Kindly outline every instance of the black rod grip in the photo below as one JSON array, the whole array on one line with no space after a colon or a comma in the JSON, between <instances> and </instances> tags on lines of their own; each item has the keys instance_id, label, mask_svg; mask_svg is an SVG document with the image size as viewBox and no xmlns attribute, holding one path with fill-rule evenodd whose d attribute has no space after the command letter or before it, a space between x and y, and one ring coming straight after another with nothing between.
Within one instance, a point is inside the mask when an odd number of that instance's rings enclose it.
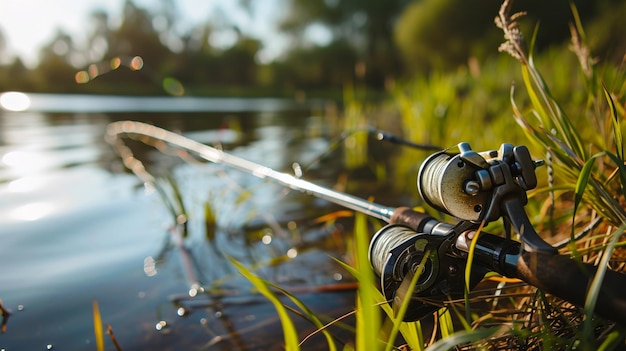
<instances>
[{"instance_id":1,"label":"black rod grip","mask_svg":"<svg viewBox=\"0 0 626 351\"><path fill-rule=\"evenodd\" d=\"M584 306L588 290L598 268L591 264L579 262L571 259L566 256L537 252L523 252L517 264L519 278L535 286L548 293L552 294L580 307ZM618 272L607 269L601 286L594 311L600 316L626 326L626 275Z\"/></svg>"}]
</instances>

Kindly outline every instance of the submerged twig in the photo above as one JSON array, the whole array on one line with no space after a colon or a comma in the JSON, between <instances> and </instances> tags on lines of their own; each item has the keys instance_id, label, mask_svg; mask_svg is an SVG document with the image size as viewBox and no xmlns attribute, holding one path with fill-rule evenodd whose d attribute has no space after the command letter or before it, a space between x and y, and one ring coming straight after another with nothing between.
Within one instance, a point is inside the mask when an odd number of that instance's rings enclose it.
<instances>
[{"instance_id":1,"label":"submerged twig","mask_svg":"<svg viewBox=\"0 0 626 351\"><path fill-rule=\"evenodd\" d=\"M115 336L112 328L111 325L107 323L107 328L106 332L110 337L110 338L114 345L117 351L122 351L122 350Z\"/></svg>"},{"instance_id":2,"label":"submerged twig","mask_svg":"<svg viewBox=\"0 0 626 351\"><path fill-rule=\"evenodd\" d=\"M1 299L0 300L0 310L2 317L2 322L0 328L0 329L2 333L6 332L8 320L11 315L10 311L4 307L4 306Z\"/></svg>"}]
</instances>

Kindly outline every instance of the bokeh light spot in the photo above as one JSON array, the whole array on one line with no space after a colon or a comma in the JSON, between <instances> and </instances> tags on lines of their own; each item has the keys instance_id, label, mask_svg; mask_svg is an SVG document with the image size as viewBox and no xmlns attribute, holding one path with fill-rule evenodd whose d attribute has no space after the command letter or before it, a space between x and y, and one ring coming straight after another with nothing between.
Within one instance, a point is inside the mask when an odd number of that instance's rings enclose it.
<instances>
[{"instance_id":1,"label":"bokeh light spot","mask_svg":"<svg viewBox=\"0 0 626 351\"><path fill-rule=\"evenodd\" d=\"M112 58L110 62L110 66L112 70L118 69L121 65L121 59L118 57L114 57L116 58Z\"/></svg>"},{"instance_id":2,"label":"bokeh light spot","mask_svg":"<svg viewBox=\"0 0 626 351\"><path fill-rule=\"evenodd\" d=\"M89 82L90 78L88 73L85 71L81 71L76 73L75 78L76 83L80 84L84 84Z\"/></svg>"},{"instance_id":3,"label":"bokeh light spot","mask_svg":"<svg viewBox=\"0 0 626 351\"><path fill-rule=\"evenodd\" d=\"M184 88L182 84L176 79L171 77L166 77L163 81L163 87L165 91L169 94L173 96L180 96L184 95Z\"/></svg>"},{"instance_id":4,"label":"bokeh light spot","mask_svg":"<svg viewBox=\"0 0 626 351\"><path fill-rule=\"evenodd\" d=\"M130 67L133 70L137 71L142 69L144 64L144 63L143 59L139 56L136 56L131 59L129 68Z\"/></svg>"},{"instance_id":5,"label":"bokeh light spot","mask_svg":"<svg viewBox=\"0 0 626 351\"><path fill-rule=\"evenodd\" d=\"M89 77L92 79L98 76L99 74L99 70L97 65L95 64L91 64L88 68Z\"/></svg>"}]
</instances>

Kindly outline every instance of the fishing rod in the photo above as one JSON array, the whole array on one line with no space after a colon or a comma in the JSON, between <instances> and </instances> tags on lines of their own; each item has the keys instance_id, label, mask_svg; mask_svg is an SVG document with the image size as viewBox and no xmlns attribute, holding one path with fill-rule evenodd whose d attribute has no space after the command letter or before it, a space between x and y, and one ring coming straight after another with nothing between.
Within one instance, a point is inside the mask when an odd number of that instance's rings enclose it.
<instances>
[{"instance_id":1,"label":"fishing rod","mask_svg":"<svg viewBox=\"0 0 626 351\"><path fill-rule=\"evenodd\" d=\"M132 137L150 137L195 153L202 159L215 163L224 165L245 172L262 179L270 179L282 185L331 202L355 211L360 212L389 223L392 217L394 208L368 201L361 198L336 191L320 186L290 174L277 171L262 165L225 152L216 148L206 145L159 127L139 122L122 121L111 123L107 129L107 137L111 143L121 135Z\"/></svg>"},{"instance_id":2,"label":"fishing rod","mask_svg":"<svg viewBox=\"0 0 626 351\"><path fill-rule=\"evenodd\" d=\"M155 126L139 122L123 121L111 123L107 128L106 140L117 146L123 136L146 142L146 138L158 140L195 153L202 159L234 168L263 179L270 179L289 188L303 192L389 223L372 236L369 249L369 259L373 269L380 279L380 289L395 311L405 298L410 298L404 321L412 321L422 319L438 309L447 301L464 297L467 288L473 289L488 272L495 272L511 278L517 278L580 307L588 305L587 289L599 279L603 282L595 303L595 312L608 319L626 325L626 296L622 293L626 283L626 275L587 263L578 262L558 253L557 249L544 241L535 230L523 208L527 203L526 192L538 186L535 169L544 163L539 160L533 160L527 147L502 144L498 150L475 152L468 143L458 143L458 151L448 149L435 152L422 163L417 176L417 185L420 195L430 206L460 220L455 224L441 222L426 214L404 207L388 207L320 186L299 178L244 159ZM518 234L520 241L481 232L481 225L500 219L505 220L507 232L512 228ZM468 282L464 274L472 249L474 258ZM417 273L416 284L411 286Z\"/></svg>"}]
</instances>

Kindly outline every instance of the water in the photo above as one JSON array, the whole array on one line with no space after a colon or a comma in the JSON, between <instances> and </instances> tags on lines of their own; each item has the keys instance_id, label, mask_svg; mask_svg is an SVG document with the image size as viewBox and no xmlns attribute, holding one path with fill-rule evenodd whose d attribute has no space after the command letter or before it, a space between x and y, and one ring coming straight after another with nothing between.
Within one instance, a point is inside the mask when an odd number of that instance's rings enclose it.
<instances>
[{"instance_id":1,"label":"water","mask_svg":"<svg viewBox=\"0 0 626 351\"><path fill-rule=\"evenodd\" d=\"M281 187L216 165L186 163L139 144L128 144L155 174L171 174L180 188L189 219L186 232L177 226L157 192L147 190L139 179L125 171L110 146L103 141L105 126L112 121L129 119L143 121L181 132L195 140L219 146L241 157L284 171L295 161L306 163L328 149L328 121L315 115L315 107L277 99L185 99L35 95L30 95L30 109L20 112L0 110L0 299L12 313L0 338L1 350L95 350L92 304L97 300L104 324L110 324L123 350L158 349L280 349L282 338L280 324L270 303L250 292L250 286L238 276L224 256L228 255L246 264L260 263L259 274L283 285L299 287L299 297L325 315L336 316L352 309L353 292L347 275L328 256L341 251L342 240L328 240L341 227L312 223L310 219L336 209L327 203L301 194L285 192ZM322 185L331 185L336 175L332 159L309 173ZM306 322L295 318L303 336L316 329ZM217 226L206 225L205 208L214 210ZM277 265L263 264L274 257L293 257L291 261ZM329 292L313 292L308 286L341 286ZM201 287L211 287L217 280L222 290L204 294ZM324 343L315 339L307 345L312 349L325 349ZM105 335L106 349L114 349L109 336Z\"/></svg>"}]
</instances>

